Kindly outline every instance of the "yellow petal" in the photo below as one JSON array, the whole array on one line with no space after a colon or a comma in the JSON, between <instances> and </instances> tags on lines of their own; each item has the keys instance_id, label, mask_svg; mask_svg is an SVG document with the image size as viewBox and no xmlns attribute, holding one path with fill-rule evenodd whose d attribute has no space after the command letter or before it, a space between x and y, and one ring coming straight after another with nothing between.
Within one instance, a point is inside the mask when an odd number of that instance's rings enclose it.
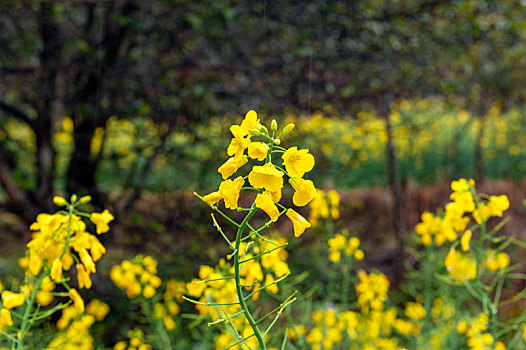
<instances>
[{"instance_id":1,"label":"yellow petal","mask_svg":"<svg viewBox=\"0 0 526 350\"><path fill-rule=\"evenodd\" d=\"M288 209L286 213L287 217L291 220L293 224L294 232L295 236L298 237L308 228L312 225L302 216L298 213L292 209Z\"/></svg>"}]
</instances>

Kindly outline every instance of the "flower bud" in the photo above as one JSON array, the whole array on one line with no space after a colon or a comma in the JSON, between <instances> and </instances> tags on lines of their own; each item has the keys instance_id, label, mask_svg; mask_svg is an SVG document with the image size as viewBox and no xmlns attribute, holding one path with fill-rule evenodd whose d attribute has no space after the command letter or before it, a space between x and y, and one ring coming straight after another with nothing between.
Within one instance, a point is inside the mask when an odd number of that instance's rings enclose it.
<instances>
[{"instance_id":1,"label":"flower bud","mask_svg":"<svg viewBox=\"0 0 526 350\"><path fill-rule=\"evenodd\" d=\"M90 202L92 198L91 197L90 195L86 195L88 196L84 196L80 198L79 202L80 204L84 204Z\"/></svg>"},{"instance_id":2,"label":"flower bud","mask_svg":"<svg viewBox=\"0 0 526 350\"><path fill-rule=\"evenodd\" d=\"M67 205L67 201L62 197L58 196L54 196L53 199L53 203L58 206L65 206Z\"/></svg>"},{"instance_id":3,"label":"flower bud","mask_svg":"<svg viewBox=\"0 0 526 350\"><path fill-rule=\"evenodd\" d=\"M251 135L256 136L260 136L263 134L258 130L254 129L250 129L249 131Z\"/></svg>"},{"instance_id":4,"label":"flower bud","mask_svg":"<svg viewBox=\"0 0 526 350\"><path fill-rule=\"evenodd\" d=\"M280 145L281 142L279 138L275 138L274 140L273 138L273 143L276 145Z\"/></svg>"},{"instance_id":5,"label":"flower bud","mask_svg":"<svg viewBox=\"0 0 526 350\"><path fill-rule=\"evenodd\" d=\"M70 201L72 202L70 203L74 203L76 202L78 198L76 194L73 194L71 197Z\"/></svg>"},{"instance_id":6,"label":"flower bud","mask_svg":"<svg viewBox=\"0 0 526 350\"><path fill-rule=\"evenodd\" d=\"M271 129L272 131L276 131L277 129L277 122L274 118L271 123Z\"/></svg>"},{"instance_id":7,"label":"flower bud","mask_svg":"<svg viewBox=\"0 0 526 350\"><path fill-rule=\"evenodd\" d=\"M291 132L294 129L295 125L296 124L291 123L287 125L283 130L280 136L284 136Z\"/></svg>"},{"instance_id":8,"label":"flower bud","mask_svg":"<svg viewBox=\"0 0 526 350\"><path fill-rule=\"evenodd\" d=\"M262 124L261 131L263 135L268 135L269 133L268 134L268 129L263 125Z\"/></svg>"}]
</instances>

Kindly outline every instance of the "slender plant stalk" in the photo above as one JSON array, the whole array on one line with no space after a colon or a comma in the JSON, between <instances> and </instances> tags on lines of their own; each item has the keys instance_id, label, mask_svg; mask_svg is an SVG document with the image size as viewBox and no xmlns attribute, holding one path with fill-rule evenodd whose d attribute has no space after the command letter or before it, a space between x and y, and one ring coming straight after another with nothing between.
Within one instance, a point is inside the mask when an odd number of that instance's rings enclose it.
<instances>
[{"instance_id":1,"label":"slender plant stalk","mask_svg":"<svg viewBox=\"0 0 526 350\"><path fill-rule=\"evenodd\" d=\"M259 343L261 350L266 350L267 348L265 344L264 339L247 306L245 300L242 289L240 275L240 267L239 250L242 236L245 228L247 224L250 219L255 213L257 209L253 203L250 211L239 226L236 237L234 259L235 279L237 292L239 303L244 312L245 316L253 330L256 337Z\"/></svg>"},{"instance_id":2,"label":"slender plant stalk","mask_svg":"<svg viewBox=\"0 0 526 350\"><path fill-rule=\"evenodd\" d=\"M172 348L170 340L162 322L162 320L154 318L152 312L152 308L149 300L145 300L141 305L143 312L147 317L150 324L154 326L154 330L157 334L160 339L161 346L162 344L162 349L171 350Z\"/></svg>"}]
</instances>

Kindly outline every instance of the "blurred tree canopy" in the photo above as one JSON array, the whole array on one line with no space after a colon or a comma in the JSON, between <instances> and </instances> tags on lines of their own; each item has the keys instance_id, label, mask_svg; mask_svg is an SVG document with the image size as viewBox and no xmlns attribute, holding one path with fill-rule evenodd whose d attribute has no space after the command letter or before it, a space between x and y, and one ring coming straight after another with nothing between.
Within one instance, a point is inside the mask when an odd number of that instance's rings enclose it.
<instances>
[{"instance_id":1,"label":"blurred tree canopy","mask_svg":"<svg viewBox=\"0 0 526 350\"><path fill-rule=\"evenodd\" d=\"M499 100L505 107L524 102L526 13L523 1L443 0L279 1L242 1L94 0L60 1L2 1L0 11L0 130L6 127L7 119L15 118L29 125L35 136L35 149L24 159L15 156L13 141L0 137L0 183L6 198L5 208L31 222L38 211L49 210L52 194L57 191L56 150L52 140L63 117L70 116L74 124L74 150L67 165L66 191L70 193L91 193L99 204L109 201L97 186L96 175L102 152L93 155L90 149L96 128L104 128L110 116L151 116L155 121L168 124L148 161L136 169L140 179L147 178L155 157L164 152L165 140L173 129L183 129L229 111L245 112L247 108L276 112L288 107L307 113L331 103L337 110L352 112L364 108L389 109L389 101L415 95L442 95L480 115L484 114L494 100ZM129 209L145 187L134 185L116 205L123 210ZM29 161L36 171L21 174L21 163ZM33 177L29 182L18 181L28 177Z\"/></svg>"}]
</instances>

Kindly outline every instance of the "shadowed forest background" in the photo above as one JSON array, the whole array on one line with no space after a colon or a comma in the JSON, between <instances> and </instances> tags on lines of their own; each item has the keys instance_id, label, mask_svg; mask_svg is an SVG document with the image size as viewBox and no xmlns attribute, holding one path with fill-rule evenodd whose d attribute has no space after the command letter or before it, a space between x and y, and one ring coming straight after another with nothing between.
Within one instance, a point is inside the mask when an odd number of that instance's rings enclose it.
<instances>
[{"instance_id":1,"label":"shadowed forest background","mask_svg":"<svg viewBox=\"0 0 526 350\"><path fill-rule=\"evenodd\" d=\"M53 195L90 194L94 210L109 209L115 216L113 233L102 239L109 252L102 264L109 267L123 257L140 252L154 255L160 262L160 271L188 281L202 264L210 264L226 254L226 247L209 224L209 210L191 194L213 192L220 178L216 170L226 159L225 150L230 141L229 126L240 121L248 110L255 110L261 118L297 124L289 142L309 149L316 159L316 187L340 192L341 218L334 231L347 228L362 240L367 252L363 265L386 272L395 288L404 282L408 265L416 264L405 250L422 211L431 211L447 202L450 181L462 177L475 179L483 193L508 195L511 203L510 220L503 232L523 239L526 220L522 199L526 197L526 2L517 0L295 1L137 1L133 0L17 1L0 1L0 276L10 274L31 233L27 228L39 213L54 211ZM323 274L308 255L322 250L328 233L319 228L305 235L292 264L323 282ZM113 293L103 272L93 288L110 299ZM282 224L277 231L290 236L291 225Z\"/></svg>"}]
</instances>

